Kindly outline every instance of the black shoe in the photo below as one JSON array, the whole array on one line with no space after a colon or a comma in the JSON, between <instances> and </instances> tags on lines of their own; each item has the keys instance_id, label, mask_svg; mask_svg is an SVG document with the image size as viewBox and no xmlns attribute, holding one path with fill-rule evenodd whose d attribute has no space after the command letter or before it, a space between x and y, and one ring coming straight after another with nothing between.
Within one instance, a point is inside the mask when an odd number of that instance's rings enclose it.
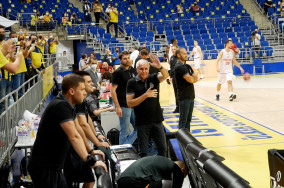
<instances>
[{"instance_id":1,"label":"black shoe","mask_svg":"<svg viewBox=\"0 0 284 188\"><path fill-rule=\"evenodd\" d=\"M177 108L172 112L175 113L179 113L179 108Z\"/></svg>"},{"instance_id":2,"label":"black shoe","mask_svg":"<svg viewBox=\"0 0 284 188\"><path fill-rule=\"evenodd\" d=\"M219 101L220 97L220 95L218 93L216 96L216 101Z\"/></svg>"},{"instance_id":3,"label":"black shoe","mask_svg":"<svg viewBox=\"0 0 284 188\"><path fill-rule=\"evenodd\" d=\"M231 95L229 98L229 101L234 101L232 100L236 99L236 95L232 94Z\"/></svg>"}]
</instances>

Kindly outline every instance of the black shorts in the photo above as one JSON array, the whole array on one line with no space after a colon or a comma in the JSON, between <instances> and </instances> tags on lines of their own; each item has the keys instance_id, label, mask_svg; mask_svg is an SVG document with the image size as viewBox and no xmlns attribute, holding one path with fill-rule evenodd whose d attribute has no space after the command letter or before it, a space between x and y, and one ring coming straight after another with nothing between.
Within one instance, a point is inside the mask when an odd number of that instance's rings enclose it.
<instances>
[{"instance_id":1,"label":"black shorts","mask_svg":"<svg viewBox=\"0 0 284 188\"><path fill-rule=\"evenodd\" d=\"M94 174L92 168L90 167L85 165L83 161L74 150L73 147L70 147L70 149L67 155L64 166L64 175L66 179L66 181L68 185L72 184L72 182L80 183L87 182L94 182L95 180Z\"/></svg>"},{"instance_id":2,"label":"black shorts","mask_svg":"<svg viewBox=\"0 0 284 188\"><path fill-rule=\"evenodd\" d=\"M32 163L32 161L29 161L28 167L28 171L32 179L34 188L67 188L67 186L65 178L63 174L62 170L53 170L41 167Z\"/></svg>"}]
</instances>

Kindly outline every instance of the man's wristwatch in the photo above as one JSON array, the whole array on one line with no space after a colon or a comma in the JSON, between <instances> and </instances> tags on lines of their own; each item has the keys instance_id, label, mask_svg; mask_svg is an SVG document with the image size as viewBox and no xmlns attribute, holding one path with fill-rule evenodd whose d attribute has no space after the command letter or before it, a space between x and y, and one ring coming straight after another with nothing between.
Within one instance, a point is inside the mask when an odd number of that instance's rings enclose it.
<instances>
[{"instance_id":1,"label":"man's wristwatch","mask_svg":"<svg viewBox=\"0 0 284 188\"><path fill-rule=\"evenodd\" d=\"M95 149L91 149L88 153L89 154L91 154L94 150Z\"/></svg>"},{"instance_id":2,"label":"man's wristwatch","mask_svg":"<svg viewBox=\"0 0 284 188\"><path fill-rule=\"evenodd\" d=\"M163 66L162 66L158 69L161 70L163 69Z\"/></svg>"}]
</instances>

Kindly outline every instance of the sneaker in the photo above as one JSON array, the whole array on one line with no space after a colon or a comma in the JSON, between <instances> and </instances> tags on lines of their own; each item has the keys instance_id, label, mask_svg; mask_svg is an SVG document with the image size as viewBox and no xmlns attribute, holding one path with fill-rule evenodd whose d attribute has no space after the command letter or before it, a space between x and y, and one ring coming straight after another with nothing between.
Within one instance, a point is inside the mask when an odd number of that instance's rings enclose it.
<instances>
[{"instance_id":1,"label":"sneaker","mask_svg":"<svg viewBox=\"0 0 284 188\"><path fill-rule=\"evenodd\" d=\"M218 93L216 96L216 101L219 101L220 95Z\"/></svg>"},{"instance_id":2,"label":"sneaker","mask_svg":"<svg viewBox=\"0 0 284 188\"><path fill-rule=\"evenodd\" d=\"M172 112L175 113L179 113L179 108L177 108Z\"/></svg>"},{"instance_id":3,"label":"sneaker","mask_svg":"<svg viewBox=\"0 0 284 188\"><path fill-rule=\"evenodd\" d=\"M236 99L236 95L232 94L229 98L229 101L234 101L232 100Z\"/></svg>"}]
</instances>

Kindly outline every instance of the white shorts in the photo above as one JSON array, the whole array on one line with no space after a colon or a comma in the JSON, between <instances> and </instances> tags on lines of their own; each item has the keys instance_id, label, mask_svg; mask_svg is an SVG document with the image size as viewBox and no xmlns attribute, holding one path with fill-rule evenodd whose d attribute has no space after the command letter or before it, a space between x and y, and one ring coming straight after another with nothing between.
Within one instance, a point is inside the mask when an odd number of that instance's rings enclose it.
<instances>
[{"instance_id":1,"label":"white shorts","mask_svg":"<svg viewBox=\"0 0 284 188\"><path fill-rule=\"evenodd\" d=\"M220 73L219 76L219 82L218 80L219 84L223 84L227 81L232 81L233 77L233 73Z\"/></svg>"},{"instance_id":2,"label":"white shorts","mask_svg":"<svg viewBox=\"0 0 284 188\"><path fill-rule=\"evenodd\" d=\"M194 68L196 69L200 69L201 59L200 58L198 59L194 59Z\"/></svg>"}]
</instances>

